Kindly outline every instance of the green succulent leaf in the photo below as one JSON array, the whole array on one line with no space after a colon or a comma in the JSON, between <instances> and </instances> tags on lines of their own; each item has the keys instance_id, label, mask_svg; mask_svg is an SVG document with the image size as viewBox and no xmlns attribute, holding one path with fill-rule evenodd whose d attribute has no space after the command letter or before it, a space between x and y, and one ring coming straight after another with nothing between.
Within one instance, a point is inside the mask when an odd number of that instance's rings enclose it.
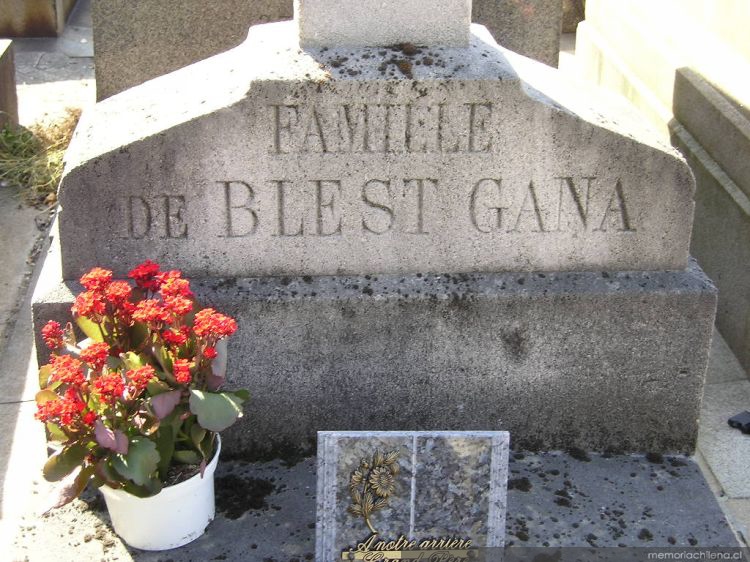
<instances>
[{"instance_id":1,"label":"green succulent leaf","mask_svg":"<svg viewBox=\"0 0 750 562\"><path fill-rule=\"evenodd\" d=\"M101 482L113 488L118 488L122 487L122 476L113 468L111 459L107 458L102 458L95 466L95 475Z\"/></svg>"},{"instance_id":2,"label":"green succulent leaf","mask_svg":"<svg viewBox=\"0 0 750 562\"><path fill-rule=\"evenodd\" d=\"M82 465L85 458L88 453L88 449L84 446L80 444L74 444L64 448L58 453L50 457L45 464L43 470L43 474L46 480L53 482L59 481L72 472L73 470Z\"/></svg>"},{"instance_id":3,"label":"green succulent leaf","mask_svg":"<svg viewBox=\"0 0 750 562\"><path fill-rule=\"evenodd\" d=\"M248 390L244 389L237 389L239 390L234 390L232 393L243 402L243 403L248 401L250 397L250 393Z\"/></svg>"},{"instance_id":4,"label":"green succulent leaf","mask_svg":"<svg viewBox=\"0 0 750 562\"><path fill-rule=\"evenodd\" d=\"M150 439L143 437L134 437L130 442L127 455L118 454L114 456L112 462L113 466L118 473L136 484L140 486L147 486L153 475L157 470L160 459L156 444Z\"/></svg>"},{"instance_id":5,"label":"green succulent leaf","mask_svg":"<svg viewBox=\"0 0 750 562\"><path fill-rule=\"evenodd\" d=\"M162 424L154 437L160 458L158 466L159 474L161 479L165 479L173 457L175 445L174 440L174 431L170 425Z\"/></svg>"},{"instance_id":6,"label":"green succulent leaf","mask_svg":"<svg viewBox=\"0 0 750 562\"><path fill-rule=\"evenodd\" d=\"M68 440L68 435L56 424L49 421L46 425L48 439L55 442L63 442Z\"/></svg>"},{"instance_id":7,"label":"green succulent leaf","mask_svg":"<svg viewBox=\"0 0 750 562\"><path fill-rule=\"evenodd\" d=\"M155 396L170 391L171 387L165 383L159 380L153 379L147 383L147 391L150 396Z\"/></svg>"},{"instance_id":8,"label":"green succulent leaf","mask_svg":"<svg viewBox=\"0 0 750 562\"><path fill-rule=\"evenodd\" d=\"M105 328L100 329L100 325L84 317L76 317L76 323L84 334L96 342L100 342L104 341L104 336L106 336L107 332Z\"/></svg>"},{"instance_id":9,"label":"green succulent leaf","mask_svg":"<svg viewBox=\"0 0 750 562\"><path fill-rule=\"evenodd\" d=\"M40 391L36 393L35 398L36 403L39 405L52 401L59 399L59 397L56 393L49 389L45 389Z\"/></svg>"},{"instance_id":10,"label":"green succulent leaf","mask_svg":"<svg viewBox=\"0 0 750 562\"><path fill-rule=\"evenodd\" d=\"M192 450L181 450L175 452L173 458L181 463L188 464L196 464L200 463L202 459L200 455L196 452Z\"/></svg>"},{"instance_id":11,"label":"green succulent leaf","mask_svg":"<svg viewBox=\"0 0 750 562\"><path fill-rule=\"evenodd\" d=\"M124 483L122 487L123 490L137 497L147 497L154 496L162 490L163 486L162 482L157 478L151 478L143 485L137 485L130 481Z\"/></svg>"},{"instance_id":12,"label":"green succulent leaf","mask_svg":"<svg viewBox=\"0 0 750 562\"><path fill-rule=\"evenodd\" d=\"M39 370L38 378L39 382L39 388L45 388L48 384L51 373L51 365L43 365Z\"/></svg>"},{"instance_id":13,"label":"green succulent leaf","mask_svg":"<svg viewBox=\"0 0 750 562\"><path fill-rule=\"evenodd\" d=\"M207 432L205 429L198 424L194 424L190 429L190 433L191 439L193 443L196 447L200 449L201 442L203 441L206 436Z\"/></svg>"},{"instance_id":14,"label":"green succulent leaf","mask_svg":"<svg viewBox=\"0 0 750 562\"><path fill-rule=\"evenodd\" d=\"M196 390L191 390L189 403L190 409L198 418L198 423L204 428L210 431L219 432L231 426L238 418L242 416L242 400L231 393L215 393Z\"/></svg>"},{"instance_id":15,"label":"green succulent leaf","mask_svg":"<svg viewBox=\"0 0 750 562\"><path fill-rule=\"evenodd\" d=\"M146 325L142 323L136 322L129 330L129 335L131 348L136 349L140 348L142 344L146 341L149 333Z\"/></svg>"},{"instance_id":16,"label":"green succulent leaf","mask_svg":"<svg viewBox=\"0 0 750 562\"><path fill-rule=\"evenodd\" d=\"M94 474L95 470L95 466L89 466L85 468L76 470L70 474L64 479L53 493L52 502L50 506L44 513L46 514L55 509L64 506L80 495L83 491L91 478Z\"/></svg>"},{"instance_id":17,"label":"green succulent leaf","mask_svg":"<svg viewBox=\"0 0 750 562\"><path fill-rule=\"evenodd\" d=\"M123 363L127 369L137 369L145 365L148 361L141 355L137 354L133 352L126 352L123 357Z\"/></svg>"}]
</instances>

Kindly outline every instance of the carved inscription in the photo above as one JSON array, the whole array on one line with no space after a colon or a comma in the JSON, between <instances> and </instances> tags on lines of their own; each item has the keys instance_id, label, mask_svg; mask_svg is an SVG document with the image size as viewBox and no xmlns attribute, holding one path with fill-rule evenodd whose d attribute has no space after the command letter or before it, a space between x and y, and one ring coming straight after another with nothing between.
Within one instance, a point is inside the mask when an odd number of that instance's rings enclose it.
<instances>
[{"instance_id":1,"label":"carved inscription","mask_svg":"<svg viewBox=\"0 0 750 562\"><path fill-rule=\"evenodd\" d=\"M135 239L159 238L166 239L188 239L188 224L186 219L187 207L187 201L185 195L165 194L148 197L131 195L120 199L125 220L125 233L124 238Z\"/></svg>"},{"instance_id":2,"label":"carved inscription","mask_svg":"<svg viewBox=\"0 0 750 562\"><path fill-rule=\"evenodd\" d=\"M482 178L463 188L464 196L449 197L456 186L447 186L437 178L376 178L364 180L320 179L301 180L283 179L254 182L236 179L215 182L216 200L220 200L223 220L218 236L229 239L268 236L283 238L315 237L332 238L353 234L378 237L390 233L421 236L457 229L478 235L509 235L531 233L551 235L582 232L595 236L599 233L624 234L635 232L628 192L620 178L606 183L593 176L573 177L564 176L545 180L531 179ZM125 238L134 239L160 238L187 239L189 230L186 195L147 196L127 196L122 201L125 223ZM446 208L446 200L454 207Z\"/></svg>"},{"instance_id":3,"label":"carved inscription","mask_svg":"<svg viewBox=\"0 0 750 562\"><path fill-rule=\"evenodd\" d=\"M594 177L582 177L576 182L573 177L557 177L543 187L531 180L520 185L512 185L500 178L484 178L475 184L469 199L469 212L473 228L481 233L504 232L541 232L558 233L579 231L600 232L634 232L626 199L621 180L616 179L614 186L604 186Z\"/></svg>"},{"instance_id":4,"label":"carved inscription","mask_svg":"<svg viewBox=\"0 0 750 562\"><path fill-rule=\"evenodd\" d=\"M426 105L408 104L371 104L328 106L302 105L269 105L271 132L270 152L274 154L315 153L405 153L491 153L496 145L493 135L493 103L467 103Z\"/></svg>"}]
</instances>

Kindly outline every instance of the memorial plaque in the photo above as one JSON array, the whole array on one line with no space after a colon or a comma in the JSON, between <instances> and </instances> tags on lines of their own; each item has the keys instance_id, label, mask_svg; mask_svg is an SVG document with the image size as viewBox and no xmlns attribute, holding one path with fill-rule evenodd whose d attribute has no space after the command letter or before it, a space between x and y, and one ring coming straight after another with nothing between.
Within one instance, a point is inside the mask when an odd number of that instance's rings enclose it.
<instances>
[{"instance_id":1,"label":"memorial plaque","mask_svg":"<svg viewBox=\"0 0 750 562\"><path fill-rule=\"evenodd\" d=\"M316 555L316 561L423 559L442 554L465 561L483 547L500 547L504 545L509 436L508 432L319 432Z\"/></svg>"}]
</instances>

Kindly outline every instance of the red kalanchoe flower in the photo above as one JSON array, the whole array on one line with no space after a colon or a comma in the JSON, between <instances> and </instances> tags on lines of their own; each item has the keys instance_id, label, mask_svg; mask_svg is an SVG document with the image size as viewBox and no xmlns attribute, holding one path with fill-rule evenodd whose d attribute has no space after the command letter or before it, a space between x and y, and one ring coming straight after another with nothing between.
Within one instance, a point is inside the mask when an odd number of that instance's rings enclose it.
<instances>
[{"instance_id":1,"label":"red kalanchoe flower","mask_svg":"<svg viewBox=\"0 0 750 562\"><path fill-rule=\"evenodd\" d=\"M132 290L131 286L125 281L114 281L105 289L105 296L108 301L117 306L128 300L131 296Z\"/></svg>"},{"instance_id":2,"label":"red kalanchoe flower","mask_svg":"<svg viewBox=\"0 0 750 562\"><path fill-rule=\"evenodd\" d=\"M105 373L94 381L94 388L96 391L105 402L112 404L123 395L125 385L119 372L113 372L109 373Z\"/></svg>"},{"instance_id":3,"label":"red kalanchoe flower","mask_svg":"<svg viewBox=\"0 0 750 562\"><path fill-rule=\"evenodd\" d=\"M85 424L91 426L93 426L97 419L97 417L96 413L92 411L88 411L83 415L82 419Z\"/></svg>"},{"instance_id":4,"label":"red kalanchoe flower","mask_svg":"<svg viewBox=\"0 0 750 562\"><path fill-rule=\"evenodd\" d=\"M160 269L159 265L149 260L147 260L130 271L128 276L133 279L134 279L138 287L144 290L155 292L159 287L159 282L156 277Z\"/></svg>"},{"instance_id":5,"label":"red kalanchoe flower","mask_svg":"<svg viewBox=\"0 0 750 562\"><path fill-rule=\"evenodd\" d=\"M129 382L128 386L130 398L134 398L136 397L145 390L148 384L156 375L155 369L150 365L145 365L145 366L127 371L126 376Z\"/></svg>"},{"instance_id":6,"label":"red kalanchoe flower","mask_svg":"<svg viewBox=\"0 0 750 562\"><path fill-rule=\"evenodd\" d=\"M103 342L96 342L81 351L80 358L90 366L94 371L100 371L106 363L110 353L110 348L108 344Z\"/></svg>"},{"instance_id":7,"label":"red kalanchoe flower","mask_svg":"<svg viewBox=\"0 0 750 562\"><path fill-rule=\"evenodd\" d=\"M164 299L164 305L169 311L178 316L182 316L190 312L194 306L190 299L180 296L166 296Z\"/></svg>"},{"instance_id":8,"label":"red kalanchoe flower","mask_svg":"<svg viewBox=\"0 0 750 562\"><path fill-rule=\"evenodd\" d=\"M46 345L52 350L62 347L64 342L64 332L59 323L51 320L41 329L42 336Z\"/></svg>"},{"instance_id":9,"label":"red kalanchoe flower","mask_svg":"<svg viewBox=\"0 0 750 562\"><path fill-rule=\"evenodd\" d=\"M81 368L83 363L70 355L62 355L60 356L52 356L49 365L51 368L50 381L59 381L67 384L79 386L85 382L85 377Z\"/></svg>"},{"instance_id":10,"label":"red kalanchoe flower","mask_svg":"<svg viewBox=\"0 0 750 562\"><path fill-rule=\"evenodd\" d=\"M85 408L85 404L83 403L75 392L70 389L66 392L64 397L37 405L36 419L44 422L55 421L59 420L62 425L71 425Z\"/></svg>"},{"instance_id":11,"label":"red kalanchoe flower","mask_svg":"<svg viewBox=\"0 0 750 562\"><path fill-rule=\"evenodd\" d=\"M237 325L234 319L216 312L214 309L206 308L198 312L195 317L194 326L194 331L197 336L202 337L213 337L220 338L232 335L237 330Z\"/></svg>"},{"instance_id":12,"label":"red kalanchoe flower","mask_svg":"<svg viewBox=\"0 0 750 562\"><path fill-rule=\"evenodd\" d=\"M160 302L154 299L149 299L138 302L132 314L132 318L136 321L152 325L155 325L165 323L170 323L171 319L169 312Z\"/></svg>"},{"instance_id":13,"label":"red kalanchoe flower","mask_svg":"<svg viewBox=\"0 0 750 562\"><path fill-rule=\"evenodd\" d=\"M187 326L182 326L177 329L168 329L162 332L162 339L168 344L174 347L178 347L183 345L187 342L190 335L190 328Z\"/></svg>"},{"instance_id":14,"label":"red kalanchoe flower","mask_svg":"<svg viewBox=\"0 0 750 562\"><path fill-rule=\"evenodd\" d=\"M96 267L81 277L80 282L89 291L101 292L108 286L112 279L112 271Z\"/></svg>"},{"instance_id":15,"label":"red kalanchoe flower","mask_svg":"<svg viewBox=\"0 0 750 562\"><path fill-rule=\"evenodd\" d=\"M72 310L73 313L78 316L89 317L95 317L103 315L106 310L105 302L100 294L92 291L87 291L78 295L75 300Z\"/></svg>"},{"instance_id":16,"label":"red kalanchoe flower","mask_svg":"<svg viewBox=\"0 0 750 562\"><path fill-rule=\"evenodd\" d=\"M183 359L176 359L173 363L173 373L176 380L179 384L189 384L192 379L190 372L191 363L187 360Z\"/></svg>"},{"instance_id":17,"label":"red kalanchoe flower","mask_svg":"<svg viewBox=\"0 0 750 562\"><path fill-rule=\"evenodd\" d=\"M162 273L157 276L160 286L159 291L162 297L175 296L180 296L189 298L193 296L190 286L189 281L181 278L181 271L173 270L168 272Z\"/></svg>"},{"instance_id":18,"label":"red kalanchoe flower","mask_svg":"<svg viewBox=\"0 0 750 562\"><path fill-rule=\"evenodd\" d=\"M204 357L211 360L217 357L218 354L215 348L208 346L210 347L206 347L203 353Z\"/></svg>"},{"instance_id":19,"label":"red kalanchoe flower","mask_svg":"<svg viewBox=\"0 0 750 562\"><path fill-rule=\"evenodd\" d=\"M43 422L49 422L59 417L62 406L62 400L58 399L48 401L37 405L37 411L35 414L35 418Z\"/></svg>"}]
</instances>

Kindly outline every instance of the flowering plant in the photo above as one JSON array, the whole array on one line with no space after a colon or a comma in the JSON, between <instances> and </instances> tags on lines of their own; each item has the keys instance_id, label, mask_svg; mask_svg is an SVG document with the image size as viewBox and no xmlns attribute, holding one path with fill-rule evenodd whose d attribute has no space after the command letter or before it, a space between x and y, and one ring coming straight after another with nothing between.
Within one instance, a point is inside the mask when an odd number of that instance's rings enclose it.
<instances>
[{"instance_id":1,"label":"flowering plant","mask_svg":"<svg viewBox=\"0 0 750 562\"><path fill-rule=\"evenodd\" d=\"M135 283L113 280L111 271L95 267L80 279L86 290L76 297L72 310L76 324L89 339L78 345L71 323L64 328L52 320L42 329L43 340L52 351L50 362L39 369L40 392L36 395L37 419L45 423L50 439L60 443L60 449L44 465L44 477L51 481L63 480L54 508L64 505L79 495L89 482L121 489L140 497L153 496L161 490L172 466L199 465L201 472L213 455L216 433L232 425L242 414L242 405L248 398L247 390L219 391L224 381L226 355L217 351L237 328L236 321L210 308L199 309L189 285L178 270L162 272L157 264L147 261L128 273Z\"/></svg>"}]
</instances>

